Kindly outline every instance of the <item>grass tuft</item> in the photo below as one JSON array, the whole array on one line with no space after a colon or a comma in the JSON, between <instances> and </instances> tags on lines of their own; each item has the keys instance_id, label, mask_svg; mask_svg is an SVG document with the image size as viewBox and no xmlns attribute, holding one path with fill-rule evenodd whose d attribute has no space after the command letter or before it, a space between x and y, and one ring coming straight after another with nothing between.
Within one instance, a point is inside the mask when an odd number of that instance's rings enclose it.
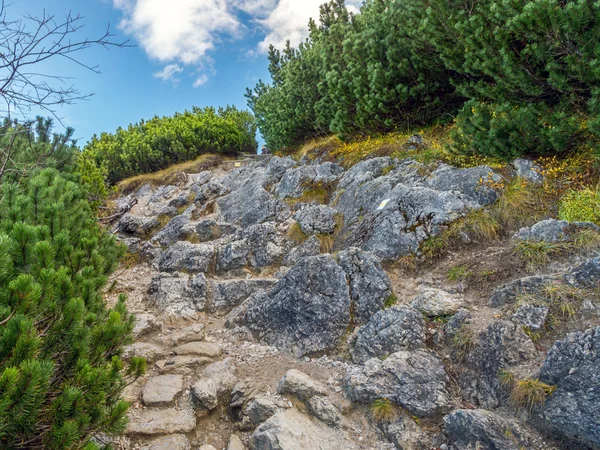
<instances>
[{"instance_id":1,"label":"grass tuft","mask_svg":"<svg viewBox=\"0 0 600 450\"><path fill-rule=\"evenodd\" d=\"M467 327L463 325L459 331L455 335L451 347L458 360L463 361L474 346L475 337L472 331Z\"/></svg>"},{"instance_id":2,"label":"grass tuft","mask_svg":"<svg viewBox=\"0 0 600 450\"><path fill-rule=\"evenodd\" d=\"M562 197L559 203L559 217L570 222L591 222L600 225L600 189L585 188L581 190L570 190Z\"/></svg>"},{"instance_id":3,"label":"grass tuft","mask_svg":"<svg viewBox=\"0 0 600 450\"><path fill-rule=\"evenodd\" d=\"M376 422L391 422L398 417L399 413L398 407L388 399L383 398L375 400L371 406L371 414L373 418Z\"/></svg>"},{"instance_id":4,"label":"grass tuft","mask_svg":"<svg viewBox=\"0 0 600 450\"><path fill-rule=\"evenodd\" d=\"M317 234L317 239L319 240L321 253L331 253L333 250L335 242L335 238L333 235L329 234Z\"/></svg>"},{"instance_id":5,"label":"grass tuft","mask_svg":"<svg viewBox=\"0 0 600 450\"><path fill-rule=\"evenodd\" d=\"M449 269L446 275L447 279L452 282L463 282L470 278L473 274L473 271L468 268L469 267L462 265L458 265L460 266L455 266Z\"/></svg>"},{"instance_id":6,"label":"grass tuft","mask_svg":"<svg viewBox=\"0 0 600 450\"><path fill-rule=\"evenodd\" d=\"M530 412L536 405L543 404L550 395L556 390L556 386L550 386L536 379L526 378L528 379L517 380L514 384L510 394L510 402L516 407L521 408L525 408Z\"/></svg>"},{"instance_id":7,"label":"grass tuft","mask_svg":"<svg viewBox=\"0 0 600 450\"><path fill-rule=\"evenodd\" d=\"M499 382L502 387L511 391L514 386L516 379L515 375L511 372L507 370L503 369L499 371L498 376Z\"/></svg>"},{"instance_id":8,"label":"grass tuft","mask_svg":"<svg viewBox=\"0 0 600 450\"><path fill-rule=\"evenodd\" d=\"M303 231L299 223L295 222L289 229L287 233L287 236L289 239L297 244L303 243L308 237Z\"/></svg>"},{"instance_id":9,"label":"grass tuft","mask_svg":"<svg viewBox=\"0 0 600 450\"><path fill-rule=\"evenodd\" d=\"M397 297L393 292L386 300L384 303L384 306L386 309L391 307L395 305L398 301L398 299Z\"/></svg>"}]
</instances>

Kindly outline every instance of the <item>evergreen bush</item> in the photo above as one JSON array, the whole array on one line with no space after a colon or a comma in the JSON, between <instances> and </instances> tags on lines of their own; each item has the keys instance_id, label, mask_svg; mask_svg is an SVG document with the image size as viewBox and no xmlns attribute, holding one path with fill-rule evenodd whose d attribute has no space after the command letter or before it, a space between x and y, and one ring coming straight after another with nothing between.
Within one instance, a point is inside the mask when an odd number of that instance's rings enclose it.
<instances>
[{"instance_id":1,"label":"evergreen bush","mask_svg":"<svg viewBox=\"0 0 600 450\"><path fill-rule=\"evenodd\" d=\"M134 358L126 369L120 357L122 346L129 342L134 318L127 313L123 298L111 309L106 308L102 295L102 289L124 250L109 233L99 228L91 213L86 190L66 179L56 169L44 169L36 175L22 179L20 183L4 179L0 189L0 413L0 449L45 449L98 448L91 440L92 436L102 433L111 435L123 432L126 422L127 404L119 397L129 378L141 375L145 368L145 360Z\"/></svg>"}]
</instances>

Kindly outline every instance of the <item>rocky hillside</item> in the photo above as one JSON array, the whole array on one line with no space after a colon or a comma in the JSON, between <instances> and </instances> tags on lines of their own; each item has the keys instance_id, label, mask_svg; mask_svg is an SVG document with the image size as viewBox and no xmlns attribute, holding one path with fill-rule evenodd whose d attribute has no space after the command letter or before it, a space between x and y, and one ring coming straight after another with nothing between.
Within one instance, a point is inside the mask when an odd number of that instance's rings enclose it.
<instances>
[{"instance_id":1,"label":"rocky hillside","mask_svg":"<svg viewBox=\"0 0 600 450\"><path fill-rule=\"evenodd\" d=\"M128 264L113 277L110 295L128 294L130 310L137 314L136 341L126 349L127 356L140 355L149 359L149 375L127 388L127 399L133 403L127 437L120 442L121 448L144 449L312 450L345 449L600 449L600 301L600 258L595 252L600 235L595 224L544 220L505 239L475 242L466 230L456 238L461 245L444 256L432 258L431 246L454 222L498 203L511 179L518 176L532 184L544 181L537 167L528 161L516 161L512 170L497 173L489 167L462 168L381 157L363 161L346 170L336 163L273 157L228 170L224 168L181 176L179 185L153 187L149 184L115 202L119 216L114 228L131 253ZM523 261L523 248L544 257L534 266Z\"/></svg>"}]
</instances>

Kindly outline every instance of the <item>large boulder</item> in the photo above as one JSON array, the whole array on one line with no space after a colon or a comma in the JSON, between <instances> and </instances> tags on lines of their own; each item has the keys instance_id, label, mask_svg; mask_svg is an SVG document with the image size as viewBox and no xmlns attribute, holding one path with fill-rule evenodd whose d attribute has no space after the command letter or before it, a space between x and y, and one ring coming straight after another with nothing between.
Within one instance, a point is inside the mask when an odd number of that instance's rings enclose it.
<instances>
[{"instance_id":1,"label":"large boulder","mask_svg":"<svg viewBox=\"0 0 600 450\"><path fill-rule=\"evenodd\" d=\"M536 357L536 349L530 338L526 335L521 326L509 321L499 320L492 323L476 337L471 349L467 351L463 363L464 369L460 376L459 381L463 396L473 403L484 408L495 408L501 403L502 391L498 377L499 371L531 361Z\"/></svg>"},{"instance_id":2,"label":"large boulder","mask_svg":"<svg viewBox=\"0 0 600 450\"><path fill-rule=\"evenodd\" d=\"M262 289L269 289L274 285L276 280L270 279L233 279L231 280L222 280L213 282L213 295L209 307L210 312L225 313L230 311L240 304L254 293Z\"/></svg>"},{"instance_id":3,"label":"large boulder","mask_svg":"<svg viewBox=\"0 0 600 450\"><path fill-rule=\"evenodd\" d=\"M182 391L183 387L183 379L181 375L162 375L149 378L142 391L142 400L145 406L172 406L175 399Z\"/></svg>"},{"instance_id":4,"label":"large boulder","mask_svg":"<svg viewBox=\"0 0 600 450\"><path fill-rule=\"evenodd\" d=\"M305 258L288 271L278 283L266 295L255 295L249 300L243 323L259 338L281 349L289 350L298 356L332 349L338 346L351 325L364 323L377 311L382 308L391 291L391 285L387 276L376 259L357 249L350 249L338 255L339 263L329 254Z\"/></svg>"},{"instance_id":5,"label":"large boulder","mask_svg":"<svg viewBox=\"0 0 600 450\"><path fill-rule=\"evenodd\" d=\"M364 365L350 366L343 381L344 390L350 401L369 404L378 399L385 398L401 406L412 414L422 417L435 415L448 410L451 405L451 399L448 387L449 378L442 362L432 351L425 349L419 349L411 351L401 351L394 353L384 360L374 358L369 360Z\"/></svg>"},{"instance_id":6,"label":"large boulder","mask_svg":"<svg viewBox=\"0 0 600 450\"><path fill-rule=\"evenodd\" d=\"M443 165L433 173L426 183L432 188L439 191L447 191L460 192L471 200L482 206L492 204L497 201L499 194L498 189L492 186L502 181L502 177L487 166L480 166L472 168L455 168L447 165Z\"/></svg>"},{"instance_id":7,"label":"large boulder","mask_svg":"<svg viewBox=\"0 0 600 450\"><path fill-rule=\"evenodd\" d=\"M337 264L331 255L320 255L302 260L283 277L266 296L254 296L248 307L244 320L245 325L261 339L279 348L290 350L298 356L326 350L337 347L350 324L351 300L344 270Z\"/></svg>"},{"instance_id":8,"label":"large boulder","mask_svg":"<svg viewBox=\"0 0 600 450\"><path fill-rule=\"evenodd\" d=\"M589 447L596 450L600 447L600 326L586 331L568 334L564 339L556 342L549 352L540 371L540 381L557 387L556 391L546 400L545 404L535 410L535 416L540 425L563 439L574 442L580 448Z\"/></svg>"},{"instance_id":9,"label":"large boulder","mask_svg":"<svg viewBox=\"0 0 600 450\"><path fill-rule=\"evenodd\" d=\"M507 419L490 411L480 410L457 410L444 417L444 426L451 443L456 450L470 450L479 448L489 450L520 450L524 449L535 450L547 450L549 446L538 436L514 420Z\"/></svg>"},{"instance_id":10,"label":"large boulder","mask_svg":"<svg viewBox=\"0 0 600 450\"><path fill-rule=\"evenodd\" d=\"M176 272L171 274L167 273L162 273L152 278L148 291L149 301L163 313L178 316L194 317L196 313L206 309L208 292L207 279L203 274L199 274L191 276L183 273Z\"/></svg>"},{"instance_id":11,"label":"large boulder","mask_svg":"<svg viewBox=\"0 0 600 450\"><path fill-rule=\"evenodd\" d=\"M352 352L352 358L355 363L361 363L373 358L387 357L391 354L401 350L419 348L425 346L425 322L421 313L411 307L395 306L376 313L367 324L358 331L357 336Z\"/></svg>"}]
</instances>

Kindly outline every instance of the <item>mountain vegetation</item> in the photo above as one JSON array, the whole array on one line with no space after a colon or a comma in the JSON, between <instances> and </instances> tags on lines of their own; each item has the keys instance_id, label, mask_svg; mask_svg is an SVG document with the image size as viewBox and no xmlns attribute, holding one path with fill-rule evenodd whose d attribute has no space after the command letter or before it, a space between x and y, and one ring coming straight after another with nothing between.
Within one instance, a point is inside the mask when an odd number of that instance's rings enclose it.
<instances>
[{"instance_id":1,"label":"mountain vegetation","mask_svg":"<svg viewBox=\"0 0 600 450\"><path fill-rule=\"evenodd\" d=\"M556 0L501 1L487 0L472 2L440 0L367 0L357 15L350 14L341 0L334 0L322 6L319 23L311 21L309 38L295 49L289 45L282 51L271 48L269 53L271 84L260 82L245 94L268 146L274 149L293 148L314 137L334 133L344 139L431 124L453 122L453 151L464 154L478 154L508 158L524 154L533 155L560 154L568 151L582 142L597 138L600 132L599 104L600 5L587 0L560 1Z\"/></svg>"}]
</instances>

